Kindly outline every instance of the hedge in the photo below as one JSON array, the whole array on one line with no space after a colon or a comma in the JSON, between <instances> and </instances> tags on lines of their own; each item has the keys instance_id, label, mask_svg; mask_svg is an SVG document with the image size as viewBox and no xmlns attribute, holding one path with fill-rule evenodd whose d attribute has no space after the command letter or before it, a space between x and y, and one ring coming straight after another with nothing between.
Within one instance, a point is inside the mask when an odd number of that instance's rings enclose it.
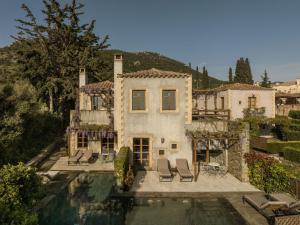
<instances>
[{"instance_id":1,"label":"hedge","mask_svg":"<svg viewBox=\"0 0 300 225\"><path fill-rule=\"evenodd\" d=\"M288 116L294 119L300 119L300 111L298 110L290 110Z\"/></svg>"},{"instance_id":2,"label":"hedge","mask_svg":"<svg viewBox=\"0 0 300 225\"><path fill-rule=\"evenodd\" d=\"M288 128L286 127L282 129L282 138L287 141L295 141L300 140L300 131L295 130L291 127Z\"/></svg>"},{"instance_id":3,"label":"hedge","mask_svg":"<svg viewBox=\"0 0 300 225\"><path fill-rule=\"evenodd\" d=\"M290 147L285 147L284 150L284 158L291 161L300 163L300 148Z\"/></svg>"},{"instance_id":4,"label":"hedge","mask_svg":"<svg viewBox=\"0 0 300 225\"><path fill-rule=\"evenodd\" d=\"M284 148L289 147L300 149L300 141L269 141L268 143L267 141L267 146L265 150L270 153L276 154L274 153L284 152Z\"/></svg>"},{"instance_id":5,"label":"hedge","mask_svg":"<svg viewBox=\"0 0 300 225\"><path fill-rule=\"evenodd\" d=\"M130 151L129 147L121 147L114 161L114 174L117 180L117 182L118 186L123 187L124 185L124 181L126 177L127 172L129 168L129 151Z\"/></svg>"}]
</instances>

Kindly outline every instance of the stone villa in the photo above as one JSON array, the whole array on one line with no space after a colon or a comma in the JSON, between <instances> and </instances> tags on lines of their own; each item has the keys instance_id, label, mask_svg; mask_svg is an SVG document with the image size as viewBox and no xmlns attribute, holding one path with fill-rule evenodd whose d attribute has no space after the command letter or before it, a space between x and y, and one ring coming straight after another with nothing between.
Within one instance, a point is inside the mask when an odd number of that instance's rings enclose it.
<instances>
[{"instance_id":1,"label":"stone villa","mask_svg":"<svg viewBox=\"0 0 300 225\"><path fill-rule=\"evenodd\" d=\"M123 73L123 60L122 55L114 55L114 82L106 81L98 83L88 84L88 78L84 68L80 69L79 87L80 91L75 110L71 112L68 136L69 148L69 155L73 155L79 149L84 150L88 149L103 156L116 152L123 146L129 146L131 150L130 160L131 164L139 166L149 170L156 170L156 162L158 158L167 158L173 168L177 158L186 158L191 168L198 162L217 162L227 167L229 172L242 180L247 180L247 173L245 163L243 159L243 154L249 151L249 136L248 127L244 126L238 129L232 125L234 119L242 117L245 110L254 111L264 107L262 113L269 117L275 117L275 94L273 90L247 85L236 84L222 87L208 91L197 91L192 89L192 74L152 69L127 73Z\"/></svg>"}]
</instances>

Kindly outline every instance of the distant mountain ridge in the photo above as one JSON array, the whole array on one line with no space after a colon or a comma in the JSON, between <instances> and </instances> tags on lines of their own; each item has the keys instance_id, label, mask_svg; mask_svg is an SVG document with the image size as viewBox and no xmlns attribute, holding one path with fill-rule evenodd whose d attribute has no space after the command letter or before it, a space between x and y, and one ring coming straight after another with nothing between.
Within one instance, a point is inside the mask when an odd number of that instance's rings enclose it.
<instances>
[{"instance_id":1,"label":"distant mountain ridge","mask_svg":"<svg viewBox=\"0 0 300 225\"><path fill-rule=\"evenodd\" d=\"M99 55L99 60L103 60L108 66L107 70L103 71L103 79L113 80L113 58L114 54L118 53L123 55L123 59L124 67L123 65L124 72L133 72L141 70L145 70L153 68L178 72L192 73L194 82L193 81L193 86L197 88L202 88L201 80L203 75L200 71L197 75L197 71L193 69L181 62L165 56L158 53L152 52L130 52L119 50L109 49L111 50L103 50ZM14 72L16 68L16 58L14 50L11 46L6 46L8 47L0 48L0 75L2 79L9 77L8 74ZM210 76L209 81L210 87L215 87L220 85L225 82ZM196 83L195 79L199 79L201 82Z\"/></svg>"}]
</instances>

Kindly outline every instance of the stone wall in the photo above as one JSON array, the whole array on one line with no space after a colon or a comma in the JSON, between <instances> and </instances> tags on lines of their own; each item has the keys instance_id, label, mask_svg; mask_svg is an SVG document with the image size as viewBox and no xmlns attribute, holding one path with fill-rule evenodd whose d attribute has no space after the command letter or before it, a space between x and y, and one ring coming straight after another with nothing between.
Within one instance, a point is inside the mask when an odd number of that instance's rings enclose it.
<instances>
[{"instance_id":1,"label":"stone wall","mask_svg":"<svg viewBox=\"0 0 300 225\"><path fill-rule=\"evenodd\" d=\"M287 116L288 116L290 110L300 110L300 104L291 104L289 105L277 105L276 108L276 115Z\"/></svg>"},{"instance_id":2,"label":"stone wall","mask_svg":"<svg viewBox=\"0 0 300 225\"><path fill-rule=\"evenodd\" d=\"M239 142L232 147L228 150L228 172L243 182L247 182L249 181L248 172L248 168L244 158L244 154L249 152L249 124L245 122L245 127L243 132L241 132Z\"/></svg>"}]
</instances>

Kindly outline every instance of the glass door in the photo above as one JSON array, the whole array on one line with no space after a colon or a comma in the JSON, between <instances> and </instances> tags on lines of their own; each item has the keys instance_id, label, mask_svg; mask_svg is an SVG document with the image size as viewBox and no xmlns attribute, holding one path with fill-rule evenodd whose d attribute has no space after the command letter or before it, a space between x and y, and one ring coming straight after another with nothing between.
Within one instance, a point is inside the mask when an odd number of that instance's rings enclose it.
<instances>
[{"instance_id":1,"label":"glass door","mask_svg":"<svg viewBox=\"0 0 300 225\"><path fill-rule=\"evenodd\" d=\"M133 162L134 164L142 167L143 169L145 166L149 166L149 138L133 138Z\"/></svg>"}]
</instances>

